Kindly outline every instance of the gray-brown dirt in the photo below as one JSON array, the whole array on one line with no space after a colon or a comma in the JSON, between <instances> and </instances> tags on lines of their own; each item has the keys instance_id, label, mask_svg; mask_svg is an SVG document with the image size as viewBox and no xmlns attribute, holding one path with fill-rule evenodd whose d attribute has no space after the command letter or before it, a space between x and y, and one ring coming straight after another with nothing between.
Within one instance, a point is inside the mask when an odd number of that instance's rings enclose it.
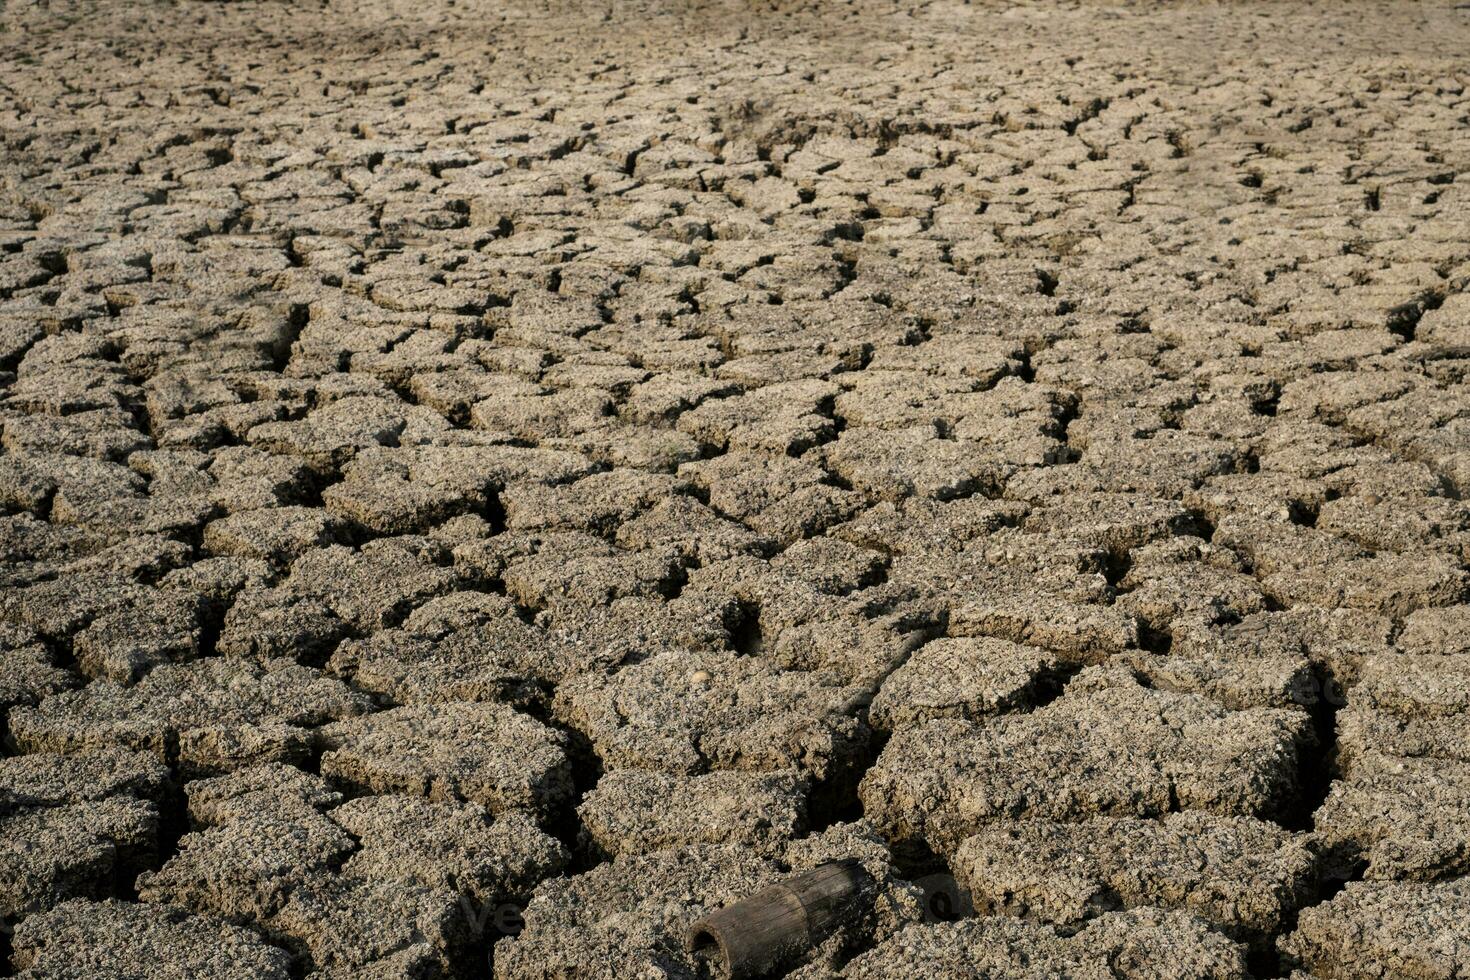
<instances>
[{"instance_id":1,"label":"gray-brown dirt","mask_svg":"<svg viewBox=\"0 0 1470 980\"><path fill-rule=\"evenodd\" d=\"M0 972L42 978L702 978L684 933L699 915L829 859L858 858L877 884L859 914L794 969L794 978L1470 977L1470 71L1470 6L1453 0L1221 3L940 0L0 0Z\"/></svg>"}]
</instances>

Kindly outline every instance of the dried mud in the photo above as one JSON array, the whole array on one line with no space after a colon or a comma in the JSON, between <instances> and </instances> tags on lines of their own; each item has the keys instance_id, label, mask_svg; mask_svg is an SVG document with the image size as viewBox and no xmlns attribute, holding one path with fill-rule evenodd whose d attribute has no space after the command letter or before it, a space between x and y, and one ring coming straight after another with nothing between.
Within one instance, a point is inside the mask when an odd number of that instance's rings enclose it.
<instances>
[{"instance_id":1,"label":"dried mud","mask_svg":"<svg viewBox=\"0 0 1470 980\"><path fill-rule=\"evenodd\" d=\"M1470 968L1470 174L1470 8L1449 3L750 2L5 0L0 23L0 972L32 978L701 978L712 968L685 948L688 925L705 913L824 860L857 859L876 883L857 914L789 974L802 980L932 977L1466 977Z\"/></svg>"}]
</instances>

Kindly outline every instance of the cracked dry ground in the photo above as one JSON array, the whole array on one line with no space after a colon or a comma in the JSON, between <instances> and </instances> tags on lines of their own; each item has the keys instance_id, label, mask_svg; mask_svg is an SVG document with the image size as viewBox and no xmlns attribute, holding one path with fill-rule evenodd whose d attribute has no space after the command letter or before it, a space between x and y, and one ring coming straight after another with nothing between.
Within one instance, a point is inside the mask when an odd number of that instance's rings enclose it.
<instances>
[{"instance_id":1,"label":"cracked dry ground","mask_svg":"<svg viewBox=\"0 0 1470 980\"><path fill-rule=\"evenodd\" d=\"M967 977L1470 977L1470 225L1470 10L1445 4L732 3L331 0L326 3L10 2L0 14L0 720L0 965L24 977L693 978L708 970L683 947L692 919L829 858L858 857L878 883L857 917L790 973L805 980Z\"/></svg>"}]
</instances>

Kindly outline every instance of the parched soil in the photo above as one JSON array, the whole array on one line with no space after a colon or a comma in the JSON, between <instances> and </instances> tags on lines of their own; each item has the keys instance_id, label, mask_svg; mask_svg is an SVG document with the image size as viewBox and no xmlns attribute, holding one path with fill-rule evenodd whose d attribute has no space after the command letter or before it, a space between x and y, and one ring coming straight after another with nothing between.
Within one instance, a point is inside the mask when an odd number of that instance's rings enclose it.
<instances>
[{"instance_id":1,"label":"parched soil","mask_svg":"<svg viewBox=\"0 0 1470 980\"><path fill-rule=\"evenodd\" d=\"M792 979L1470 977L1470 6L1452 0L1222 3L954 0L0 0L0 974L34 978L697 980L719 972L685 941L698 917L827 860L856 859L873 880L838 931L789 967Z\"/></svg>"}]
</instances>

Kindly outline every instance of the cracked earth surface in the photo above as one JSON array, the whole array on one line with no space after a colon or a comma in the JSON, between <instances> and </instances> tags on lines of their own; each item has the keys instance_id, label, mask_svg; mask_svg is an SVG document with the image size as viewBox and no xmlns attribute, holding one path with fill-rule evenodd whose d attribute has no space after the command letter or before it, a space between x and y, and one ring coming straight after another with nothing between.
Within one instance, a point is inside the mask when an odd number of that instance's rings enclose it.
<instances>
[{"instance_id":1,"label":"cracked earth surface","mask_svg":"<svg viewBox=\"0 0 1470 980\"><path fill-rule=\"evenodd\" d=\"M1470 215L1470 9L1445 3L1096 4L363 0L228 2L0 3L0 918L0 966L25 977L697 978L710 968L684 949L690 922L777 879L834 858L858 858L877 882L857 916L790 973L805 980L935 977L1470 977Z\"/></svg>"}]
</instances>

